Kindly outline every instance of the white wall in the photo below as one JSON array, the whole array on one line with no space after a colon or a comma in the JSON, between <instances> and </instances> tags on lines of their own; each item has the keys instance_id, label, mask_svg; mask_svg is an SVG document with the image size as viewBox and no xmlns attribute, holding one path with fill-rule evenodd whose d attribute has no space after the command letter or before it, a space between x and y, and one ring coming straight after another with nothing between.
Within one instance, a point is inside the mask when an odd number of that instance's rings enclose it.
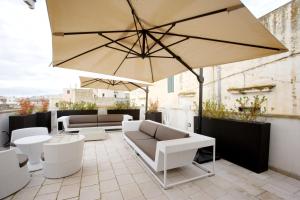
<instances>
[{"instance_id":1,"label":"white wall","mask_svg":"<svg viewBox=\"0 0 300 200\"><path fill-rule=\"evenodd\" d=\"M271 123L270 149L269 156L269 164L270 166L297 176L300 177L300 154L299 156L300 150L300 119L295 119L273 118L268 118L267 121Z\"/></svg>"}]
</instances>

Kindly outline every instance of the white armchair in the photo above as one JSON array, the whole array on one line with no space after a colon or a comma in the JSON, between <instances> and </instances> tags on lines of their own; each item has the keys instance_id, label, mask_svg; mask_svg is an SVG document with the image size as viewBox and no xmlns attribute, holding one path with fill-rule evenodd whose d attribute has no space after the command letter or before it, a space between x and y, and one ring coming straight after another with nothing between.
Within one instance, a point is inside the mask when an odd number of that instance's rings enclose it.
<instances>
[{"instance_id":1,"label":"white armchair","mask_svg":"<svg viewBox=\"0 0 300 200\"><path fill-rule=\"evenodd\" d=\"M13 130L11 136L11 140L12 144L15 140L22 138L30 136L43 135L48 135L48 129L44 127L32 127L30 128L25 128Z\"/></svg>"},{"instance_id":2,"label":"white armchair","mask_svg":"<svg viewBox=\"0 0 300 200\"><path fill-rule=\"evenodd\" d=\"M0 181L0 199L4 198L16 192L21 189L29 182L30 178L30 176L27 167L26 160L21 163L19 161L16 153L13 149L10 149L6 150L0 151Z\"/></svg>"},{"instance_id":3,"label":"white armchair","mask_svg":"<svg viewBox=\"0 0 300 200\"><path fill-rule=\"evenodd\" d=\"M26 137L40 135L48 135L48 129L44 127L32 127L30 128L25 128L13 130L11 136L11 141L10 141L12 146L15 146L14 143L15 140ZM19 153L23 153L17 148L16 147L16 151L19 155Z\"/></svg>"},{"instance_id":4,"label":"white armchair","mask_svg":"<svg viewBox=\"0 0 300 200\"><path fill-rule=\"evenodd\" d=\"M68 176L73 174L80 170L82 166L83 151L84 143L84 136L80 135L77 135L72 137L73 138L68 141L60 143L45 143L43 147L44 151L43 158L42 157L43 170L44 176L48 178L59 178Z\"/></svg>"}]
</instances>

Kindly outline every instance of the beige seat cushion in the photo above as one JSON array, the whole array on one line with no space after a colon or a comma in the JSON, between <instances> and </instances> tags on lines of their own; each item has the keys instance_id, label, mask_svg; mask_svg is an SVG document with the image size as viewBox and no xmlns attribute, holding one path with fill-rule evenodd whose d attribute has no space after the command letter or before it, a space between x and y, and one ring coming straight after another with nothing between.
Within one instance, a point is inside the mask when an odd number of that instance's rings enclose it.
<instances>
[{"instance_id":1,"label":"beige seat cushion","mask_svg":"<svg viewBox=\"0 0 300 200\"><path fill-rule=\"evenodd\" d=\"M189 134L167 127L161 125L159 126L158 127L155 136L156 139L160 141L176 139L184 138L189 137Z\"/></svg>"},{"instance_id":2,"label":"beige seat cushion","mask_svg":"<svg viewBox=\"0 0 300 200\"><path fill-rule=\"evenodd\" d=\"M122 122L123 120L123 115L121 114L108 114L106 115L98 115L98 121L99 123L106 122Z\"/></svg>"},{"instance_id":3,"label":"beige seat cushion","mask_svg":"<svg viewBox=\"0 0 300 200\"><path fill-rule=\"evenodd\" d=\"M143 140L148 139L152 139L154 138L142 132L138 131L129 131L124 134L130 139L130 140L134 142L136 140Z\"/></svg>"},{"instance_id":4,"label":"beige seat cushion","mask_svg":"<svg viewBox=\"0 0 300 200\"><path fill-rule=\"evenodd\" d=\"M26 155L22 154L17 154L17 157L19 162L19 166L22 167L26 165L28 161L28 157Z\"/></svg>"},{"instance_id":5,"label":"beige seat cushion","mask_svg":"<svg viewBox=\"0 0 300 200\"><path fill-rule=\"evenodd\" d=\"M121 126L122 124L122 122L102 122L98 123L98 126Z\"/></svg>"},{"instance_id":6,"label":"beige seat cushion","mask_svg":"<svg viewBox=\"0 0 300 200\"><path fill-rule=\"evenodd\" d=\"M144 133L152 137L154 137L158 126L159 125L150 121L143 121L140 125L139 130Z\"/></svg>"},{"instance_id":7,"label":"beige seat cushion","mask_svg":"<svg viewBox=\"0 0 300 200\"><path fill-rule=\"evenodd\" d=\"M90 127L97 127L97 123L78 123L76 124L69 124L68 128L75 128Z\"/></svg>"},{"instance_id":8,"label":"beige seat cushion","mask_svg":"<svg viewBox=\"0 0 300 200\"><path fill-rule=\"evenodd\" d=\"M137 140L133 141L142 151L154 161L155 159L156 148L157 140L155 139L139 139L141 140Z\"/></svg>"},{"instance_id":9,"label":"beige seat cushion","mask_svg":"<svg viewBox=\"0 0 300 200\"><path fill-rule=\"evenodd\" d=\"M87 123L97 123L97 115L71 115L69 119L69 123L72 124Z\"/></svg>"}]
</instances>

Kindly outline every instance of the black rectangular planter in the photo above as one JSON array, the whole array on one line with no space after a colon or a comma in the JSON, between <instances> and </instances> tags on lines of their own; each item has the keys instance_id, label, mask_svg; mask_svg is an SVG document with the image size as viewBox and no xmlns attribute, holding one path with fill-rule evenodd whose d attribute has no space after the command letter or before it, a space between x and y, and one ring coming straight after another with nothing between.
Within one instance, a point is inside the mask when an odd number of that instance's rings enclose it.
<instances>
[{"instance_id":1,"label":"black rectangular planter","mask_svg":"<svg viewBox=\"0 0 300 200\"><path fill-rule=\"evenodd\" d=\"M271 124L269 123L240 121L227 119L218 119L208 118L202 117L202 134L208 136L216 138L216 152L223 158L229 161L246 168L257 173L260 173L268 170L269 149L270 133L270 128ZM194 119L194 132L197 132L198 119L197 115Z\"/></svg>"},{"instance_id":2,"label":"black rectangular planter","mask_svg":"<svg viewBox=\"0 0 300 200\"><path fill-rule=\"evenodd\" d=\"M91 115L98 114L98 110L58 110L57 113L57 118L61 117L62 116L78 115Z\"/></svg>"},{"instance_id":3,"label":"black rectangular planter","mask_svg":"<svg viewBox=\"0 0 300 200\"><path fill-rule=\"evenodd\" d=\"M14 130L24 128L35 127L37 126L36 119L36 114L33 114L29 115L21 116L23 115L17 115L9 116L9 137L11 137L11 132Z\"/></svg>"},{"instance_id":4,"label":"black rectangular planter","mask_svg":"<svg viewBox=\"0 0 300 200\"><path fill-rule=\"evenodd\" d=\"M151 120L159 123L162 123L162 112L147 112L146 114L146 118L147 120Z\"/></svg>"},{"instance_id":5,"label":"black rectangular planter","mask_svg":"<svg viewBox=\"0 0 300 200\"><path fill-rule=\"evenodd\" d=\"M140 109L122 109L118 110L107 110L107 114L125 114L129 115L133 117L133 120L139 120L140 118Z\"/></svg>"},{"instance_id":6,"label":"black rectangular planter","mask_svg":"<svg viewBox=\"0 0 300 200\"><path fill-rule=\"evenodd\" d=\"M45 127L47 128L49 133L51 132L51 111L47 111L49 112L37 112L36 114L36 118L37 126L40 127Z\"/></svg>"}]
</instances>

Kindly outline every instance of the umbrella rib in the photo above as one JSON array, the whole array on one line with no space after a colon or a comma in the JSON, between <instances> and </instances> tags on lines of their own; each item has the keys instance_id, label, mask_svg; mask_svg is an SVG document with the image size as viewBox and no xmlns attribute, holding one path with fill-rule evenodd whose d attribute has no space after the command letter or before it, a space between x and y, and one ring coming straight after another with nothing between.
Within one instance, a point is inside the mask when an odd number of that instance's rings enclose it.
<instances>
[{"instance_id":1,"label":"umbrella rib","mask_svg":"<svg viewBox=\"0 0 300 200\"><path fill-rule=\"evenodd\" d=\"M129 87L128 89L128 87L123 81L122 84L126 87L128 91L131 91Z\"/></svg>"},{"instance_id":2,"label":"umbrella rib","mask_svg":"<svg viewBox=\"0 0 300 200\"><path fill-rule=\"evenodd\" d=\"M90 82L80 87L86 87L98 81L95 79L91 79L93 80L87 80Z\"/></svg>"},{"instance_id":3,"label":"umbrella rib","mask_svg":"<svg viewBox=\"0 0 300 200\"><path fill-rule=\"evenodd\" d=\"M146 32L149 37L156 42L162 47L172 56L183 65L196 76L199 81L200 81L200 77L198 75L183 59L177 55L167 47L160 41L156 38L148 31Z\"/></svg>"},{"instance_id":4,"label":"umbrella rib","mask_svg":"<svg viewBox=\"0 0 300 200\"><path fill-rule=\"evenodd\" d=\"M139 33L138 30L136 22L135 16L132 11L132 15L134 22L135 27L137 34ZM140 40L138 42L141 50L142 50L142 48ZM143 52L141 52L141 53L142 53Z\"/></svg>"},{"instance_id":5,"label":"umbrella rib","mask_svg":"<svg viewBox=\"0 0 300 200\"><path fill-rule=\"evenodd\" d=\"M165 46L168 47L169 47L180 43L189 39L189 37L187 37L183 39L176 42L172 43L168 45ZM151 55L155 53L164 49L165 48L160 48L156 50L149 53L148 55Z\"/></svg>"},{"instance_id":6,"label":"umbrella rib","mask_svg":"<svg viewBox=\"0 0 300 200\"><path fill-rule=\"evenodd\" d=\"M55 32L51 35L56 36L61 36L76 35L94 34L112 33L127 33L136 32L136 30L113 30L111 31L94 31L78 32Z\"/></svg>"},{"instance_id":7,"label":"umbrella rib","mask_svg":"<svg viewBox=\"0 0 300 200\"><path fill-rule=\"evenodd\" d=\"M130 1L131 0L127 0L127 2L130 8L132 13L136 18L136 19L139 24L142 30L143 29L144 29L142 24L133 6Z\"/></svg>"},{"instance_id":8,"label":"umbrella rib","mask_svg":"<svg viewBox=\"0 0 300 200\"><path fill-rule=\"evenodd\" d=\"M149 31L155 29L156 29L173 24L175 24L183 22L200 18L212 15L218 14L224 12L228 12L241 8L245 7L244 6L243 4L239 4L237 5L220 9L213 11L212 11L205 13L190 17L182 19L167 23L153 27L147 30Z\"/></svg>"},{"instance_id":9,"label":"umbrella rib","mask_svg":"<svg viewBox=\"0 0 300 200\"><path fill-rule=\"evenodd\" d=\"M137 84L136 84L132 82L128 82L134 86L143 90L146 92L146 89L145 89Z\"/></svg>"},{"instance_id":10,"label":"umbrella rib","mask_svg":"<svg viewBox=\"0 0 300 200\"><path fill-rule=\"evenodd\" d=\"M172 33L171 34L170 32L166 34L172 36L184 37L188 37L188 38L204 40L209 41L223 43L237 45L250 47L266 49L270 50L274 50L278 51L283 50L283 49L272 47L265 46L252 44L237 42L224 40L218 39L209 38L205 37L196 36L180 34ZM151 33L159 34L163 34L165 33L155 31L151 31Z\"/></svg>"},{"instance_id":11,"label":"umbrella rib","mask_svg":"<svg viewBox=\"0 0 300 200\"><path fill-rule=\"evenodd\" d=\"M119 70L121 66L127 58L129 54L129 51L127 54L121 62L115 71L114 71L113 75L116 75L117 71ZM132 46L131 48L132 50L137 43L140 38L140 35L138 35L138 38Z\"/></svg>"},{"instance_id":12,"label":"umbrella rib","mask_svg":"<svg viewBox=\"0 0 300 200\"><path fill-rule=\"evenodd\" d=\"M129 50L130 53L132 51L136 54L140 54L134 50L129 48L126 46L122 44L117 41L115 41L112 39L102 34L98 34L101 36L113 42L114 43L118 44L119 45L128 50Z\"/></svg>"},{"instance_id":13,"label":"umbrella rib","mask_svg":"<svg viewBox=\"0 0 300 200\"><path fill-rule=\"evenodd\" d=\"M61 62L55 65L57 66L65 63L76 58L91 52L106 46L107 45L111 44L114 42L109 42L105 44L99 46L83 52L68 59ZM119 41L124 39L137 35L135 34L132 35L120 38L114 41Z\"/></svg>"},{"instance_id":14,"label":"umbrella rib","mask_svg":"<svg viewBox=\"0 0 300 200\"><path fill-rule=\"evenodd\" d=\"M127 53L129 52L125 50L124 50L114 47L108 46L108 45L105 47L109 48L123 52ZM139 55L132 52L129 53L130 54L138 56Z\"/></svg>"},{"instance_id":15,"label":"umbrella rib","mask_svg":"<svg viewBox=\"0 0 300 200\"><path fill-rule=\"evenodd\" d=\"M168 29L158 40L161 41L166 34L175 26L175 24L171 24L171 25ZM155 42L149 49L148 47L148 51L146 53L147 55L150 51L157 43Z\"/></svg>"},{"instance_id":16,"label":"umbrella rib","mask_svg":"<svg viewBox=\"0 0 300 200\"><path fill-rule=\"evenodd\" d=\"M153 71L152 62L150 57L147 58L149 58L149 62L151 73L152 82L154 82L154 78ZM149 50L149 46L147 36L146 38L147 52L151 51Z\"/></svg>"},{"instance_id":17,"label":"umbrella rib","mask_svg":"<svg viewBox=\"0 0 300 200\"><path fill-rule=\"evenodd\" d=\"M152 56L148 55L150 56L145 56L145 58L173 58L175 57L169 56ZM140 56L130 56L132 57L127 57L127 59L140 58Z\"/></svg>"}]
</instances>

